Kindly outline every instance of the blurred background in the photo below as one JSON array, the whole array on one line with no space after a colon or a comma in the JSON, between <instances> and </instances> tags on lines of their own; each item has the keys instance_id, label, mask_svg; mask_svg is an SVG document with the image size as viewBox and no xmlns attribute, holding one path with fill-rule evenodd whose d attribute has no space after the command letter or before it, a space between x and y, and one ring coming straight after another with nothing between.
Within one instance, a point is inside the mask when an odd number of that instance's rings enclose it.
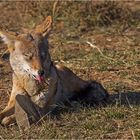
<instances>
[{"instance_id":1,"label":"blurred background","mask_svg":"<svg viewBox=\"0 0 140 140\"><path fill-rule=\"evenodd\" d=\"M123 31L124 31L130 27L135 26L139 26L140 14L140 2L138 1L133 0L129 1L103 1L105 0L97 1L76 1L72 0L68 1L41 1L37 0L39 1L27 1L11 2L13 1L3 2L5 1L0 2L0 13L1 11L0 18L0 28L15 30L19 30L22 27L30 27L30 28L34 27L34 26L48 15L53 15L54 13L54 26L57 31L72 30L76 32L76 33L81 32L86 32L90 30L94 30L94 28L99 27L103 27L116 26Z\"/></svg>"}]
</instances>

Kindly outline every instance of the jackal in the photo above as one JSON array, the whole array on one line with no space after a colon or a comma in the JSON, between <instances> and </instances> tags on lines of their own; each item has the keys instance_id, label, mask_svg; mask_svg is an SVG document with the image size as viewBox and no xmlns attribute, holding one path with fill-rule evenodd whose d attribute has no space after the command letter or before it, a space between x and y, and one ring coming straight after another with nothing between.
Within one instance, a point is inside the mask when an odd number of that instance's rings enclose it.
<instances>
[{"instance_id":1,"label":"jackal","mask_svg":"<svg viewBox=\"0 0 140 140\"><path fill-rule=\"evenodd\" d=\"M4 110L0 114L0 122L4 125L8 125L15 122L15 103L17 98L19 105L22 101L26 105L25 109L28 113L32 113L28 108L28 103L26 104L26 100L25 98L21 98L18 96L26 96L27 100L31 101L39 110L38 110L41 115L38 119L49 111L53 111L58 104L70 102L72 100L79 99L86 102L90 104L103 102L107 99L108 95L107 91L103 87L100 83L93 81L87 81L83 80L74 74L71 70L64 66L60 65L54 65L51 59L49 51L48 35L49 35L52 28L52 19L49 15L41 24L37 26L33 29L20 34L21 33L12 33L5 31L0 31L0 36L7 45L10 53L10 64L12 68L13 72L13 85L10 97L8 104ZM48 83L46 88L45 84Z\"/></svg>"}]
</instances>

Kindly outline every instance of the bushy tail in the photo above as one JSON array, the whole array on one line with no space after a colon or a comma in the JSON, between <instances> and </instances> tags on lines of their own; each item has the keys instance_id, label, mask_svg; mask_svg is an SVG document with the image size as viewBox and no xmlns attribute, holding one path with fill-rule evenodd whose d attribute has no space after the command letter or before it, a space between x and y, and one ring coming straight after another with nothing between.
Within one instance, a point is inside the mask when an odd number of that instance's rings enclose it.
<instances>
[{"instance_id":1,"label":"bushy tail","mask_svg":"<svg viewBox=\"0 0 140 140\"><path fill-rule=\"evenodd\" d=\"M83 89L81 89L79 93L78 93L76 98L74 99L77 99L87 104L93 105L98 104L106 103L108 99L109 95L106 89L99 83L95 81L87 81L87 83Z\"/></svg>"}]
</instances>

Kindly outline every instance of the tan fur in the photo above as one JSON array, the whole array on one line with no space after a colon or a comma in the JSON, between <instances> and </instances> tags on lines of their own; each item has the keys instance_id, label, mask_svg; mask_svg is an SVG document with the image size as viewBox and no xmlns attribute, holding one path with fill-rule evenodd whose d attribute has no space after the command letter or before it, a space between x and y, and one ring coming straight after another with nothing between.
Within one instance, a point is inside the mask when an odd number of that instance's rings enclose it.
<instances>
[{"instance_id":1,"label":"tan fur","mask_svg":"<svg viewBox=\"0 0 140 140\"><path fill-rule=\"evenodd\" d=\"M53 110L57 104L62 103L69 102L69 100L77 94L88 85L88 82L83 80L75 75L72 71L64 66L60 65L56 65L56 66L52 63L48 49L47 38L52 26L52 20L49 15L42 24L38 25L35 29L28 32L29 33L15 35L10 33L1 31L0 34L6 44L7 44L10 51L10 63L13 70L13 86L10 98L7 106L0 114L0 120L3 125L9 125L15 121L14 111L15 101L15 97L19 94L23 95L27 95L35 104L42 108L47 112L49 110ZM100 100L106 99L106 91L100 85L96 85L94 90L98 92L93 94L101 94L104 96ZM43 70L44 74L45 82L39 83L36 79L39 70ZM44 97L43 99L39 97L45 89ZM46 89L45 83L49 83L48 84ZM86 92L85 95L86 97Z\"/></svg>"}]
</instances>

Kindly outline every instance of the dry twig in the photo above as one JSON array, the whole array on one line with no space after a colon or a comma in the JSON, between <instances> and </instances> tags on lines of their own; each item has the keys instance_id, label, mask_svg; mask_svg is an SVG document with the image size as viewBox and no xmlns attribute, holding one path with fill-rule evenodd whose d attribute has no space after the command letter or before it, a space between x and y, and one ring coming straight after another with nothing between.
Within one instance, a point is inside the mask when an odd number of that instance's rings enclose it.
<instances>
[{"instance_id":1,"label":"dry twig","mask_svg":"<svg viewBox=\"0 0 140 140\"><path fill-rule=\"evenodd\" d=\"M96 46L91 43L92 42L87 41L85 42L91 46L89 47L96 48L99 52L104 58L105 58L115 61L113 58L105 56L101 50L100 51L99 47Z\"/></svg>"}]
</instances>

